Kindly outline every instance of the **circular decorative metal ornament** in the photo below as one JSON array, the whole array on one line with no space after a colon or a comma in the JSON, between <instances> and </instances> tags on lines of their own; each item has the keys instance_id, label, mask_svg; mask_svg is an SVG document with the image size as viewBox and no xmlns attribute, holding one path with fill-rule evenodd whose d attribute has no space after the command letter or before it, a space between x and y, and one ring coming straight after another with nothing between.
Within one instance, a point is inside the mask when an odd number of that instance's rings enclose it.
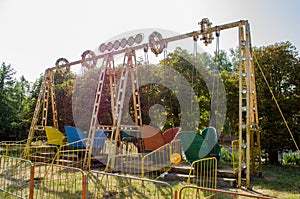
<instances>
[{"instance_id":1,"label":"circular decorative metal ornament","mask_svg":"<svg viewBox=\"0 0 300 199\"><path fill-rule=\"evenodd\" d=\"M120 45L120 41L116 40L113 44L113 49L116 50L120 47L121 43Z\"/></svg>"},{"instance_id":2,"label":"circular decorative metal ornament","mask_svg":"<svg viewBox=\"0 0 300 199\"><path fill-rule=\"evenodd\" d=\"M106 49L107 51L111 51L113 48L113 44L110 42L106 44Z\"/></svg>"},{"instance_id":3,"label":"circular decorative metal ornament","mask_svg":"<svg viewBox=\"0 0 300 199\"><path fill-rule=\"evenodd\" d=\"M57 72L61 74L64 74L70 72L70 68L69 61L65 58L60 58L55 62L56 70Z\"/></svg>"},{"instance_id":4,"label":"circular decorative metal ornament","mask_svg":"<svg viewBox=\"0 0 300 199\"><path fill-rule=\"evenodd\" d=\"M129 37L127 41L128 45L131 46L134 44L135 40L133 37Z\"/></svg>"},{"instance_id":5,"label":"circular decorative metal ornament","mask_svg":"<svg viewBox=\"0 0 300 199\"><path fill-rule=\"evenodd\" d=\"M127 43L127 41L124 37L121 41L121 46L122 48L126 47Z\"/></svg>"},{"instance_id":6,"label":"circular decorative metal ornament","mask_svg":"<svg viewBox=\"0 0 300 199\"><path fill-rule=\"evenodd\" d=\"M104 43L99 46L99 50L101 53L105 52L106 48L106 45Z\"/></svg>"},{"instance_id":7,"label":"circular decorative metal ornament","mask_svg":"<svg viewBox=\"0 0 300 199\"><path fill-rule=\"evenodd\" d=\"M162 35L158 32L154 31L153 33L149 35L149 45L152 52L157 56L157 55L162 53L165 46L165 42L163 40Z\"/></svg>"},{"instance_id":8,"label":"circular decorative metal ornament","mask_svg":"<svg viewBox=\"0 0 300 199\"><path fill-rule=\"evenodd\" d=\"M137 34L135 37L135 42L136 44L140 44L143 40L143 36L144 38L143 34L139 33L141 34Z\"/></svg>"},{"instance_id":9,"label":"circular decorative metal ornament","mask_svg":"<svg viewBox=\"0 0 300 199\"><path fill-rule=\"evenodd\" d=\"M94 52L90 50L86 50L81 56L82 58L81 62L82 66L86 67L88 69L94 68L96 65L97 61L96 56Z\"/></svg>"}]
</instances>

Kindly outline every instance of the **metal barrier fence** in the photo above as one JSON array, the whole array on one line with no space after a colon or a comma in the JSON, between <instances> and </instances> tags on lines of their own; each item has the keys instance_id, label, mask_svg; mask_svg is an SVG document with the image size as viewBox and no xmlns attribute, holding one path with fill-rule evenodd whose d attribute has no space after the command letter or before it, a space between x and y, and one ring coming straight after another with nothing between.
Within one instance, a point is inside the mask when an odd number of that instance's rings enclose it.
<instances>
[{"instance_id":1,"label":"metal barrier fence","mask_svg":"<svg viewBox=\"0 0 300 199\"><path fill-rule=\"evenodd\" d=\"M58 151L55 156L52 163L54 164L66 166L78 168L83 168L83 159L86 152L86 149L79 149L75 150L68 150Z\"/></svg>"},{"instance_id":2,"label":"metal barrier fence","mask_svg":"<svg viewBox=\"0 0 300 199\"><path fill-rule=\"evenodd\" d=\"M42 136L35 136L32 138L31 145L35 145L38 146L47 144L48 142L47 136L46 136L40 135ZM28 140L24 141L27 142L27 141Z\"/></svg>"},{"instance_id":3,"label":"metal barrier fence","mask_svg":"<svg viewBox=\"0 0 300 199\"><path fill-rule=\"evenodd\" d=\"M20 198L32 198L33 194L34 178L33 176L34 168L33 164L30 161L14 157L11 157L0 155L0 189L2 192L0 196L3 198L7 198L9 196L7 195L12 196Z\"/></svg>"},{"instance_id":4,"label":"metal barrier fence","mask_svg":"<svg viewBox=\"0 0 300 199\"><path fill-rule=\"evenodd\" d=\"M166 144L155 150L145 155L142 159L142 176L143 178L156 179L164 172L165 172L171 169L171 163L170 159L171 153L171 149L170 144Z\"/></svg>"},{"instance_id":5,"label":"metal barrier fence","mask_svg":"<svg viewBox=\"0 0 300 199\"><path fill-rule=\"evenodd\" d=\"M253 198L260 199L271 199L273 198L257 195L255 195L240 193L228 191L215 189L201 187L189 185L185 185L187 186L182 187L179 192L179 199L188 199L192 198L194 199L218 198L222 198L231 199L229 198L236 199L249 199ZM204 194L207 193L211 193L210 197L208 197Z\"/></svg>"},{"instance_id":6,"label":"metal barrier fence","mask_svg":"<svg viewBox=\"0 0 300 199\"><path fill-rule=\"evenodd\" d=\"M54 164L42 163L35 163L35 165L28 160L0 155L0 198L27 198L31 199L48 198L79 198L85 199L88 198L148 198L178 198L178 192L173 192L172 186L166 182L137 177L131 176L92 170L86 174L83 170L76 168ZM198 185L187 185L181 188L179 192L179 199L190 198L253 198L270 199L269 197L239 193L207 188L209 186L215 186L214 177L214 166L215 168L214 158L208 158L200 162L196 162L191 171L188 183L195 183ZM209 164L210 170L206 170ZM206 171L204 174L200 172Z\"/></svg>"},{"instance_id":7,"label":"metal barrier fence","mask_svg":"<svg viewBox=\"0 0 300 199\"><path fill-rule=\"evenodd\" d=\"M107 138L95 137L94 140L93 145L94 143L93 152L93 156L96 157L104 155L109 153L108 149L106 148L109 146L110 142L111 141ZM68 143L67 143L64 145L60 146L59 150L62 151L71 150L86 149L88 139L86 138L74 142Z\"/></svg>"},{"instance_id":8,"label":"metal barrier fence","mask_svg":"<svg viewBox=\"0 0 300 199\"><path fill-rule=\"evenodd\" d=\"M124 175L109 173L98 171L92 171L87 174L81 169L65 166L47 163L37 162L33 165L29 160L5 156L0 156L0 197L5 198L10 197L35 199L44 198L71 198L73 199L80 198L84 199L89 198L122 198L126 197L143 198L173 198L173 192L172 188L168 183L164 182Z\"/></svg>"},{"instance_id":9,"label":"metal barrier fence","mask_svg":"<svg viewBox=\"0 0 300 199\"><path fill-rule=\"evenodd\" d=\"M59 151L61 151L73 149L85 149L86 144L87 142L87 138L84 139L83 139L73 142L67 143L63 145L62 144L59 148Z\"/></svg>"},{"instance_id":10,"label":"metal barrier fence","mask_svg":"<svg viewBox=\"0 0 300 199\"><path fill-rule=\"evenodd\" d=\"M131 154L117 155L111 156L111 157L108 162L105 169L106 172L118 172L118 173L134 175L140 177L142 176L142 161L143 157L141 153L137 153L135 154Z\"/></svg>"},{"instance_id":11,"label":"metal barrier fence","mask_svg":"<svg viewBox=\"0 0 300 199\"><path fill-rule=\"evenodd\" d=\"M119 156L137 154L137 148L131 143L119 142L118 147L116 147L115 142L107 138L102 138L98 137L94 139L92 152L91 165L91 169L95 169L95 167L106 165L108 164L108 161L113 162L113 159L115 159ZM59 153L56 158L57 164L59 164L71 166L82 167L83 163L83 160L88 149L86 149L87 142L87 138L81 140L63 145L58 149ZM113 155L118 151L120 153L117 155ZM78 163L72 164L71 160Z\"/></svg>"},{"instance_id":12,"label":"metal barrier fence","mask_svg":"<svg viewBox=\"0 0 300 199\"><path fill-rule=\"evenodd\" d=\"M182 155L183 151L183 149L181 143L179 139L175 140L174 140L170 142L170 150L171 154L177 153Z\"/></svg>"},{"instance_id":13,"label":"metal barrier fence","mask_svg":"<svg viewBox=\"0 0 300 199\"><path fill-rule=\"evenodd\" d=\"M171 149L170 144L167 144L143 156L143 154L139 153L116 155L111 156L107 164L105 171L108 172L116 172L124 174L128 174L133 175L139 177L151 179L157 179L162 173L167 171L171 169L171 160L170 162Z\"/></svg>"},{"instance_id":14,"label":"metal barrier fence","mask_svg":"<svg viewBox=\"0 0 300 199\"><path fill-rule=\"evenodd\" d=\"M26 146L25 141L4 141L0 142L0 155L2 155L14 157L21 157L23 151L25 147Z\"/></svg>"},{"instance_id":15,"label":"metal barrier fence","mask_svg":"<svg viewBox=\"0 0 300 199\"><path fill-rule=\"evenodd\" d=\"M51 163L56 154L56 153L58 149L56 146L45 145L42 145L38 146L33 146L27 147L28 153L29 154L27 158L33 162L38 162Z\"/></svg>"},{"instance_id":16,"label":"metal barrier fence","mask_svg":"<svg viewBox=\"0 0 300 199\"><path fill-rule=\"evenodd\" d=\"M210 188L216 189L217 185L217 159L214 157L210 158L206 158L199 160L193 162L190 170L187 183L201 187ZM208 191L209 192L204 192L204 197L208 197L212 195L212 193Z\"/></svg>"},{"instance_id":17,"label":"metal barrier fence","mask_svg":"<svg viewBox=\"0 0 300 199\"><path fill-rule=\"evenodd\" d=\"M99 199L106 198L121 198L119 199L128 198L146 198L150 199L163 198L173 198L173 190L170 184L165 182L136 177L117 174L103 172L97 171L90 171L88 174L88 191L87 198Z\"/></svg>"},{"instance_id":18,"label":"metal barrier fence","mask_svg":"<svg viewBox=\"0 0 300 199\"><path fill-rule=\"evenodd\" d=\"M59 198L86 199L86 175L81 169L64 166L52 164L38 163L35 165L34 174L34 198L38 199L43 198L51 198L55 199Z\"/></svg>"},{"instance_id":19,"label":"metal barrier fence","mask_svg":"<svg viewBox=\"0 0 300 199\"><path fill-rule=\"evenodd\" d=\"M88 149L86 149L87 142L87 138L73 142L60 146L57 154L55 158L56 164L82 168L83 166L84 159L86 152L87 154ZM91 168L99 167L99 165L102 167L107 164L108 154L109 154L110 140L106 138L95 138L94 141L93 145L94 144L91 161Z\"/></svg>"}]
</instances>

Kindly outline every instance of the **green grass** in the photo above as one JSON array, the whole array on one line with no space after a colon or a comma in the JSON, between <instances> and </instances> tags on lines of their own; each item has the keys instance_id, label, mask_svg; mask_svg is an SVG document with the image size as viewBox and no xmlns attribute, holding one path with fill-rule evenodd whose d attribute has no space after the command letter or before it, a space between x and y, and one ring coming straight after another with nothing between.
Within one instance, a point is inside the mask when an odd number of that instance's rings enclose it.
<instances>
[{"instance_id":1,"label":"green grass","mask_svg":"<svg viewBox=\"0 0 300 199\"><path fill-rule=\"evenodd\" d=\"M259 178L253 177L251 179L251 183L253 186L253 190L262 194L277 198L290 199L300 199L300 166L283 166L279 165L273 166L275 165L263 164L263 178ZM231 153L223 147L221 149L222 155L222 159L217 163L221 167L231 167ZM286 162L290 162L287 159Z\"/></svg>"},{"instance_id":2,"label":"green grass","mask_svg":"<svg viewBox=\"0 0 300 199\"><path fill-rule=\"evenodd\" d=\"M10 195L4 192L0 191L0 198L11 199L15 199L16 197Z\"/></svg>"},{"instance_id":3,"label":"green grass","mask_svg":"<svg viewBox=\"0 0 300 199\"><path fill-rule=\"evenodd\" d=\"M252 178L253 190L273 197L287 199L299 199L300 197L300 167L288 167L282 166L264 165L263 168L263 178Z\"/></svg>"}]
</instances>

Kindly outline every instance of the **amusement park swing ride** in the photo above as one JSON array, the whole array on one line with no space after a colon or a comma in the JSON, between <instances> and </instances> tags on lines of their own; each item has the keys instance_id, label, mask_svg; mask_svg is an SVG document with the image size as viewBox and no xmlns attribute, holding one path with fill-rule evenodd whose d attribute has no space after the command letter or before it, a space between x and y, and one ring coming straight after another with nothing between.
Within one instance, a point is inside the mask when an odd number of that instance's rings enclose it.
<instances>
[{"instance_id":1,"label":"amusement park swing ride","mask_svg":"<svg viewBox=\"0 0 300 199\"><path fill-rule=\"evenodd\" d=\"M90 169L93 153L95 136L98 130L102 130L108 133L107 137L116 148L108 153L116 155L119 153L117 144L122 142L122 131L130 131L131 135L135 133L135 144L139 153L145 153L145 147L146 141L141 134L143 125L138 81L136 71L138 66L137 64L136 51L142 49L147 54L149 49L157 56L163 52L168 43L184 39L191 38L196 42L200 38L206 46L212 43L214 32L219 39L220 31L236 28L238 29L238 41L239 59L238 66L239 88L239 120L238 127L239 131L238 140L238 165L237 172L239 188L243 183L250 188L250 175L256 175L261 176L262 172L260 155L260 134L258 124L258 113L256 95L256 91L252 53L250 30L250 26L247 20L243 20L213 27L209 20L206 18L199 23L200 30L167 38L165 38L158 32L153 32L149 37L149 43L142 43L143 38L143 34L138 34L134 37L125 38L102 44L99 47L100 54L96 55L93 51L88 50L83 53L81 60L70 62L66 59L62 58L58 59L55 66L46 70L34 113L25 149L22 155L27 159L30 155L30 148L37 131L44 131L47 126L48 114L48 107L50 106L52 110L53 129L58 129L58 117L56 109L54 85L54 73L69 73L71 66L80 64L87 69L91 69L95 67L98 60L103 59L102 67L99 75L90 124L87 139L83 163L83 168ZM101 98L103 93L104 78L109 77L109 88L111 97L112 125L99 125L97 117L100 111ZM135 125L130 126L122 124L122 115L124 104L126 86L129 79L131 80L132 94L132 98L134 110L134 121ZM115 65L114 59L115 55L124 55L123 66L120 80L116 89ZM41 117L41 124L38 123Z\"/></svg>"}]
</instances>

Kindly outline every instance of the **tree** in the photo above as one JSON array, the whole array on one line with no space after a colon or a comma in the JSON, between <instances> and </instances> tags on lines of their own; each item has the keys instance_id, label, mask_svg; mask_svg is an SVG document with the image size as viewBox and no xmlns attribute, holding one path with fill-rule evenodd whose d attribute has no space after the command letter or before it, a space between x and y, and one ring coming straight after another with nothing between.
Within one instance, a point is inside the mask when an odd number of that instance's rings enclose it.
<instances>
[{"instance_id":1,"label":"tree","mask_svg":"<svg viewBox=\"0 0 300 199\"><path fill-rule=\"evenodd\" d=\"M8 140L19 140L25 137L31 121L29 112L30 110L28 104L28 95L30 86L27 80L22 76L18 82L14 77L15 72L11 65L7 65L3 62L0 69L0 114L0 138Z\"/></svg>"},{"instance_id":2,"label":"tree","mask_svg":"<svg viewBox=\"0 0 300 199\"><path fill-rule=\"evenodd\" d=\"M295 150L295 146L281 116L273 98L271 92L273 93L291 130L294 135L296 143L300 144L300 131L299 122L300 112L299 108L300 98L300 87L299 83L300 75L300 63L297 50L290 42L282 42L265 47L256 48L254 51L256 61L255 64L256 79L259 116L259 120L262 133L262 147L268 151L270 155L270 161L273 163L277 163L277 152L286 149L290 149ZM270 86L270 91L260 70L261 68Z\"/></svg>"},{"instance_id":3,"label":"tree","mask_svg":"<svg viewBox=\"0 0 300 199\"><path fill-rule=\"evenodd\" d=\"M28 81L26 80L24 76L21 76L19 81L15 82L13 94L14 98L14 113L15 115L14 120L11 124L12 131L16 133L16 140L20 140L25 138L28 132L29 127L30 127L32 116L30 108L30 102L29 97L30 85Z\"/></svg>"},{"instance_id":4,"label":"tree","mask_svg":"<svg viewBox=\"0 0 300 199\"><path fill-rule=\"evenodd\" d=\"M238 105L239 101L238 90L239 90L238 83L239 78L238 77L234 72L230 72L225 70L223 70L220 74L225 87L226 93L227 104L226 105L226 116L223 131L224 136L233 135L237 135L238 133L238 127L239 119L238 115L239 109L238 111L239 106Z\"/></svg>"},{"instance_id":5,"label":"tree","mask_svg":"<svg viewBox=\"0 0 300 199\"><path fill-rule=\"evenodd\" d=\"M179 72L180 76L184 77L188 82L195 94L196 98L195 100L198 105L200 114L198 118L193 118L196 116L190 115L191 121L184 121L187 122L199 121L198 130L201 130L209 125L210 111L210 94L209 89L207 83L207 79L211 79L209 78L212 77L212 70L214 67L214 60L209 54L205 53L199 54L195 56L180 48L178 48L173 52L168 54L166 60L162 60L161 63L162 67L165 64L171 67ZM179 113L174 115L178 124L180 124L180 113L182 107L179 107L179 103L171 109L178 110ZM183 85L177 82L180 91L184 92L188 90L180 86ZM168 73L166 76L161 78L168 78ZM167 93L168 96L173 96L171 95Z\"/></svg>"},{"instance_id":6,"label":"tree","mask_svg":"<svg viewBox=\"0 0 300 199\"><path fill-rule=\"evenodd\" d=\"M229 57L226 51L222 50L218 53L215 53L214 59L216 63L223 85L224 84L226 95L226 115L224 125L222 129L223 136L234 135L238 134L238 119L239 121L238 114L238 99L239 101L238 92L239 88L238 87L238 81L239 79L237 71L238 65L238 49L230 49L230 53Z\"/></svg>"},{"instance_id":7,"label":"tree","mask_svg":"<svg viewBox=\"0 0 300 199\"><path fill-rule=\"evenodd\" d=\"M78 77L74 85L74 90L72 100L73 113L75 125L79 128L83 130L88 131L90 127L95 100L100 71L100 69L94 69L86 72L83 77ZM112 114L110 97L109 84L109 80L108 75L105 75L103 85L103 89L101 97L98 115L98 120L99 124L104 125L112 125Z\"/></svg>"},{"instance_id":8,"label":"tree","mask_svg":"<svg viewBox=\"0 0 300 199\"><path fill-rule=\"evenodd\" d=\"M72 109L72 98L73 90L74 86L75 76L72 72L65 74L55 73L54 80L55 98L58 117L59 130L64 132L64 126L74 126L73 114ZM50 106L48 110L52 111Z\"/></svg>"},{"instance_id":9,"label":"tree","mask_svg":"<svg viewBox=\"0 0 300 199\"><path fill-rule=\"evenodd\" d=\"M14 86L15 82L14 76L15 72L11 66L12 65L7 65L3 62L0 69L0 105L1 103L0 110L0 133L1 139L5 138L9 138L8 133L10 129L12 120L14 119L13 95Z\"/></svg>"}]
</instances>

